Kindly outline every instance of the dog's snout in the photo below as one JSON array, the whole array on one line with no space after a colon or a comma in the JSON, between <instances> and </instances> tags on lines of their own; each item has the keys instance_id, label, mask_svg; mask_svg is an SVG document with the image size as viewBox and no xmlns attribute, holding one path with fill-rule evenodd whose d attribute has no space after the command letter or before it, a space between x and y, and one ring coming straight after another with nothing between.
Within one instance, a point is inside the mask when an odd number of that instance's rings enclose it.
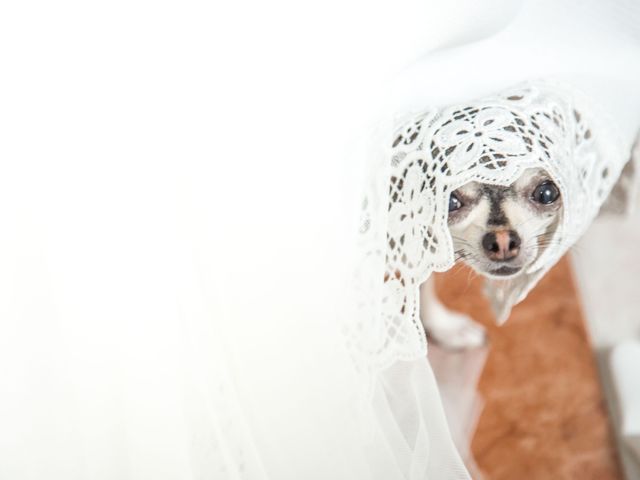
<instances>
[{"instance_id":1,"label":"dog's snout","mask_svg":"<svg viewBox=\"0 0 640 480\"><path fill-rule=\"evenodd\" d=\"M519 235L514 230L499 230L486 233L483 237L482 244L484 250L486 254L491 260L498 261L508 261L514 259L519 253L521 242Z\"/></svg>"}]
</instances>

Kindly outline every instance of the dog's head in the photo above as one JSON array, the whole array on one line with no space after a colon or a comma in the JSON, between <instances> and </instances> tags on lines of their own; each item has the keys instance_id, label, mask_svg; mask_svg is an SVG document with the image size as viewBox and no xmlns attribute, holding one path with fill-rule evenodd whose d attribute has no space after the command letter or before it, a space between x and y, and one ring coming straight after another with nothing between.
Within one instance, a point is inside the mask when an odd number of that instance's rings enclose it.
<instances>
[{"instance_id":1,"label":"dog's head","mask_svg":"<svg viewBox=\"0 0 640 480\"><path fill-rule=\"evenodd\" d=\"M562 200L559 189L543 169L528 169L511 185L506 187L475 182L471 182L454 191L450 196L448 223L453 240L457 259L462 260L480 273L489 277L502 279L515 276L525 271L551 243L554 232L562 215Z\"/></svg>"}]
</instances>

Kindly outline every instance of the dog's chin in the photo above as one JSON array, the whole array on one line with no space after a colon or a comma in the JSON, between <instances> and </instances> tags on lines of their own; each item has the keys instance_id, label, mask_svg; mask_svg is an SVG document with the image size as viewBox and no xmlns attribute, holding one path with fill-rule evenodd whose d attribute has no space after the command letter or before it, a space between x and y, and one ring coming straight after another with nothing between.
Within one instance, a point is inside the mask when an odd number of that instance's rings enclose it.
<instances>
[{"instance_id":1,"label":"dog's chin","mask_svg":"<svg viewBox=\"0 0 640 480\"><path fill-rule=\"evenodd\" d=\"M483 273L487 277L499 279L506 279L514 277L519 275L523 270L523 266L501 265L503 266L496 266L498 267L486 269Z\"/></svg>"},{"instance_id":2,"label":"dog's chin","mask_svg":"<svg viewBox=\"0 0 640 480\"><path fill-rule=\"evenodd\" d=\"M494 263L477 265L475 262L468 262L467 265L471 267L475 272L491 279L498 280L505 280L516 277L522 273L525 269L525 265L509 265Z\"/></svg>"},{"instance_id":3,"label":"dog's chin","mask_svg":"<svg viewBox=\"0 0 640 480\"><path fill-rule=\"evenodd\" d=\"M480 265L469 262L469 265L478 273L493 280L507 280L518 276L526 270L527 263L519 264L508 264L493 262L481 264Z\"/></svg>"},{"instance_id":4,"label":"dog's chin","mask_svg":"<svg viewBox=\"0 0 640 480\"><path fill-rule=\"evenodd\" d=\"M530 249L523 252L518 258L511 262L504 263L500 262L489 262L481 266L481 269L476 268L477 271L490 278L496 280L507 280L519 276L528 270L532 263L537 258L538 250Z\"/></svg>"},{"instance_id":5,"label":"dog's chin","mask_svg":"<svg viewBox=\"0 0 640 480\"><path fill-rule=\"evenodd\" d=\"M473 256L464 262L477 273L494 280L508 280L523 274L527 271L537 257L539 251L532 249L521 252L519 257L509 262L500 262L492 261L485 257Z\"/></svg>"}]
</instances>

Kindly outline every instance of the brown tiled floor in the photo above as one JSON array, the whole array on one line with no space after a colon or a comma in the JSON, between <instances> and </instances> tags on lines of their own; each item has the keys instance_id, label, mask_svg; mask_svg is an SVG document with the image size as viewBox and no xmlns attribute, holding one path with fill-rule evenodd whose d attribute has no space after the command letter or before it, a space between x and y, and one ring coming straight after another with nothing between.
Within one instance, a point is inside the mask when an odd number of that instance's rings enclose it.
<instances>
[{"instance_id":1,"label":"brown tiled floor","mask_svg":"<svg viewBox=\"0 0 640 480\"><path fill-rule=\"evenodd\" d=\"M502 327L495 326L487 303L480 293L481 279L458 267L438 277L438 289L441 298L454 309L468 313L488 327L490 339L490 348L487 362L479 383L479 390L486 401L472 444L472 450L476 461L488 480L610 480L622 478L593 357L569 263L566 257L545 277L524 302L515 308L509 321Z\"/></svg>"}]
</instances>

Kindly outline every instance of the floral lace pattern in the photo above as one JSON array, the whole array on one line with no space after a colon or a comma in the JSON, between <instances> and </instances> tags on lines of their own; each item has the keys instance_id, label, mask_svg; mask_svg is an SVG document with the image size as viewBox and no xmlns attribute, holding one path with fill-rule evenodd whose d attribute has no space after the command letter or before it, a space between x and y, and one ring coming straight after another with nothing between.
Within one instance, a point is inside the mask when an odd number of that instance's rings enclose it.
<instances>
[{"instance_id":1,"label":"floral lace pattern","mask_svg":"<svg viewBox=\"0 0 640 480\"><path fill-rule=\"evenodd\" d=\"M577 101L577 93L554 85L540 82L527 84L492 97L456 106L430 110L414 116L397 128L387 155L388 169L383 169L386 178L378 182L378 189L386 183L389 197L368 195L362 233L366 262L384 264L384 275L376 277L381 285L367 290L381 295L379 303L372 299L373 309L367 307L357 315L359 332L370 330L358 347L373 362L383 366L398 359L411 359L426 354L426 340L419 316L419 287L433 271L443 271L453 267L454 255L451 237L447 227L448 199L453 190L470 181L506 185L512 184L525 169L535 167L544 168L559 187L564 200L564 216L555 233L553 246L543 252L532 267L514 283L488 285L489 296L498 317L504 319L514 304L520 301L545 273L567 250L584 231L596 214L612 188L624 164L625 157L617 148L605 126L588 113L585 103ZM373 225L372 218L384 218L387 225ZM381 315L381 322L371 322L371 315ZM372 275L376 270L370 266L362 271ZM372 213L377 207L378 215Z\"/></svg>"}]
</instances>

